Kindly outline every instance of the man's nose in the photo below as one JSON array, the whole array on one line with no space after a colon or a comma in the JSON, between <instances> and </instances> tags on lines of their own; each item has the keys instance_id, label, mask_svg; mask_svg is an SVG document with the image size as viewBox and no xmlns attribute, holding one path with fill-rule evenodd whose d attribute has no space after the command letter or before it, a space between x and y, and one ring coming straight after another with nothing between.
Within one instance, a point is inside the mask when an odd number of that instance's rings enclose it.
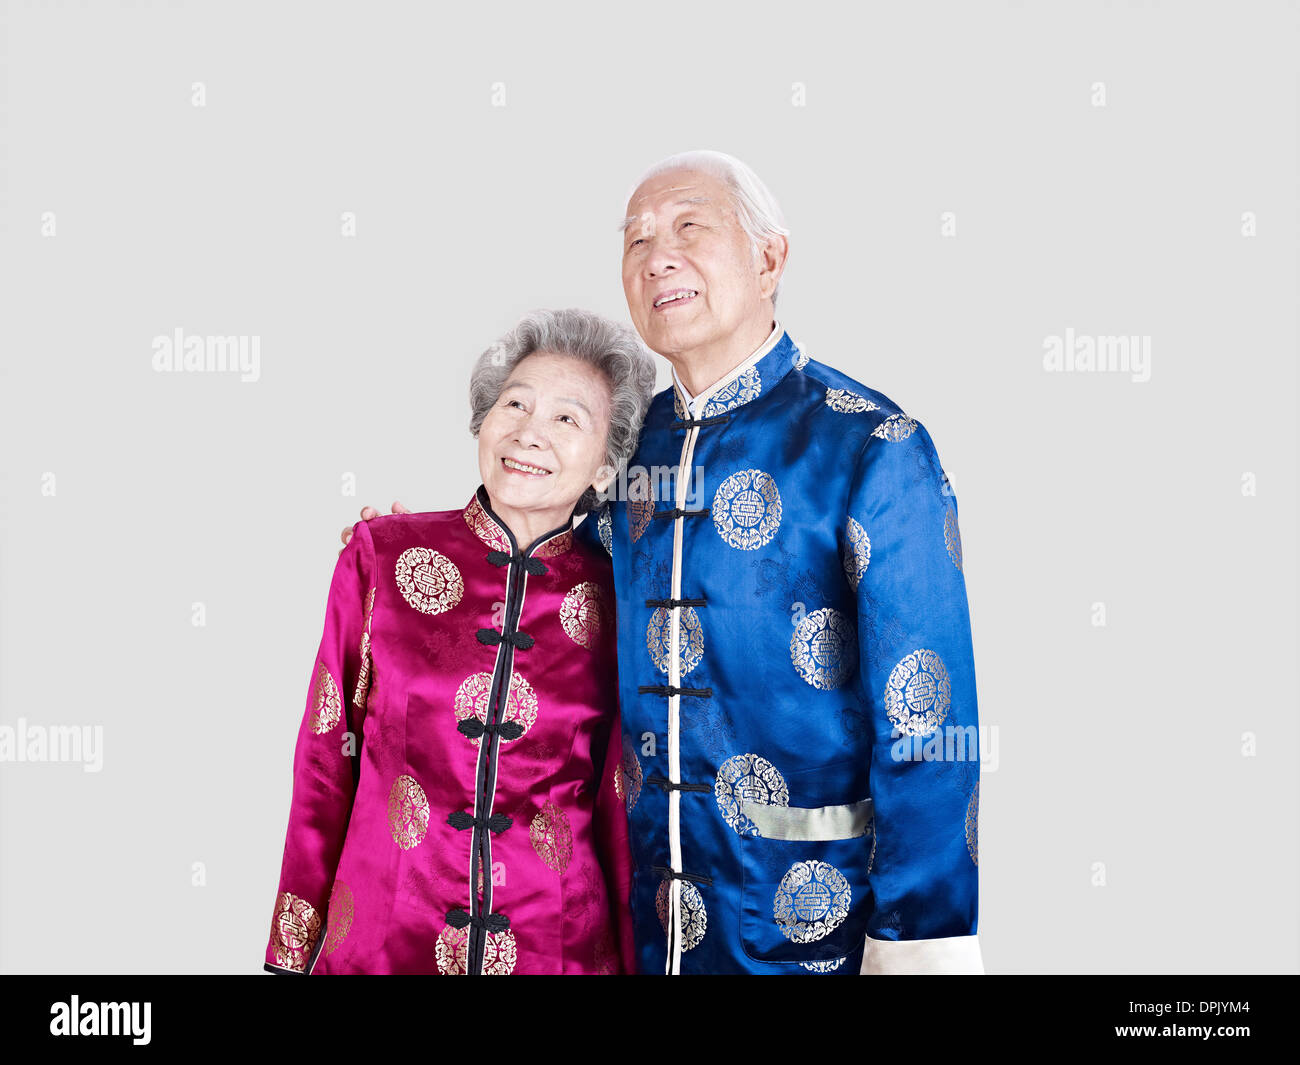
<instances>
[{"instance_id":1,"label":"man's nose","mask_svg":"<svg viewBox=\"0 0 1300 1065\"><path fill-rule=\"evenodd\" d=\"M653 279L670 273L678 268L678 259L673 248L657 241L655 245L651 250L646 262L646 277Z\"/></svg>"}]
</instances>

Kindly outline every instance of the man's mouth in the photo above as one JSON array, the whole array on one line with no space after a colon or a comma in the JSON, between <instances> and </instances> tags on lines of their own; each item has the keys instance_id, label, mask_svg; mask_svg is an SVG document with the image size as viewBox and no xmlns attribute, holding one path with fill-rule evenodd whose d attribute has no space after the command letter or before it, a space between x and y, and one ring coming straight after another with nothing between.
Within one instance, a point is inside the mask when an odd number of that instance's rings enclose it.
<instances>
[{"instance_id":1,"label":"man's mouth","mask_svg":"<svg viewBox=\"0 0 1300 1065\"><path fill-rule=\"evenodd\" d=\"M698 291L684 288L661 293L655 300L653 306L656 309L672 306L679 306L692 300L698 295Z\"/></svg>"},{"instance_id":2,"label":"man's mouth","mask_svg":"<svg viewBox=\"0 0 1300 1065\"><path fill-rule=\"evenodd\" d=\"M503 457L501 461L505 468L514 472L534 476L544 476L549 475L551 471L516 461L507 457Z\"/></svg>"}]
</instances>

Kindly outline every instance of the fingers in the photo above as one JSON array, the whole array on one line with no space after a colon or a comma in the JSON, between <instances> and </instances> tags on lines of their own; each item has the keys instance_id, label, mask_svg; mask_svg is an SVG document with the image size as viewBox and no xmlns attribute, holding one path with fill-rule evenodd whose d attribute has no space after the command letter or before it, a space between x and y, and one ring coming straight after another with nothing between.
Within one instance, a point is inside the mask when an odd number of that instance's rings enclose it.
<instances>
[{"instance_id":1,"label":"fingers","mask_svg":"<svg viewBox=\"0 0 1300 1065\"><path fill-rule=\"evenodd\" d=\"M368 521L380 516L376 508L366 505L361 509L360 514L362 520ZM398 501L394 501L391 508L393 514L407 514L414 513ZM353 534L353 527L349 526L343 529L340 537L345 549ZM343 548L338 552L341 556Z\"/></svg>"}]
</instances>

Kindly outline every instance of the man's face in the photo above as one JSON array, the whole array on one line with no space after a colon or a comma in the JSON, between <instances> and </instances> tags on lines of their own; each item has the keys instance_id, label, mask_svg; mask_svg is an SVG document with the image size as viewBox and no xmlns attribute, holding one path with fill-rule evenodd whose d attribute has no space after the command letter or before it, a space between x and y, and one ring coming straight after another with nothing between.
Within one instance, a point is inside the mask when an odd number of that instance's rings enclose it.
<instances>
[{"instance_id":1,"label":"man's face","mask_svg":"<svg viewBox=\"0 0 1300 1065\"><path fill-rule=\"evenodd\" d=\"M722 180L707 173L690 169L665 172L646 181L632 195L626 212L631 219L623 235L622 279L632 321L649 348L665 356L690 351L722 342L766 313L762 305L775 287L775 279L764 271L764 258L755 255L732 207L730 194Z\"/></svg>"}]
</instances>

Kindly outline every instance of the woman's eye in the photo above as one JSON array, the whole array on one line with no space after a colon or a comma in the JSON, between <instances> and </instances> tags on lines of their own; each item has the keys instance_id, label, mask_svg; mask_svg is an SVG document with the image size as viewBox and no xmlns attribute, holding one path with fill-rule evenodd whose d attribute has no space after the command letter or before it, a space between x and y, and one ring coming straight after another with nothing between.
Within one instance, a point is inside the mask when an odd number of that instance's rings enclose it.
<instances>
[{"instance_id":1,"label":"woman's eye","mask_svg":"<svg viewBox=\"0 0 1300 1065\"><path fill-rule=\"evenodd\" d=\"M517 400L509 400L506 405L509 406L519 405L522 410L522 404Z\"/></svg>"},{"instance_id":2,"label":"woman's eye","mask_svg":"<svg viewBox=\"0 0 1300 1065\"><path fill-rule=\"evenodd\" d=\"M567 419L571 422L576 423L572 417L572 416L566 414L559 417L562 418Z\"/></svg>"}]
</instances>

